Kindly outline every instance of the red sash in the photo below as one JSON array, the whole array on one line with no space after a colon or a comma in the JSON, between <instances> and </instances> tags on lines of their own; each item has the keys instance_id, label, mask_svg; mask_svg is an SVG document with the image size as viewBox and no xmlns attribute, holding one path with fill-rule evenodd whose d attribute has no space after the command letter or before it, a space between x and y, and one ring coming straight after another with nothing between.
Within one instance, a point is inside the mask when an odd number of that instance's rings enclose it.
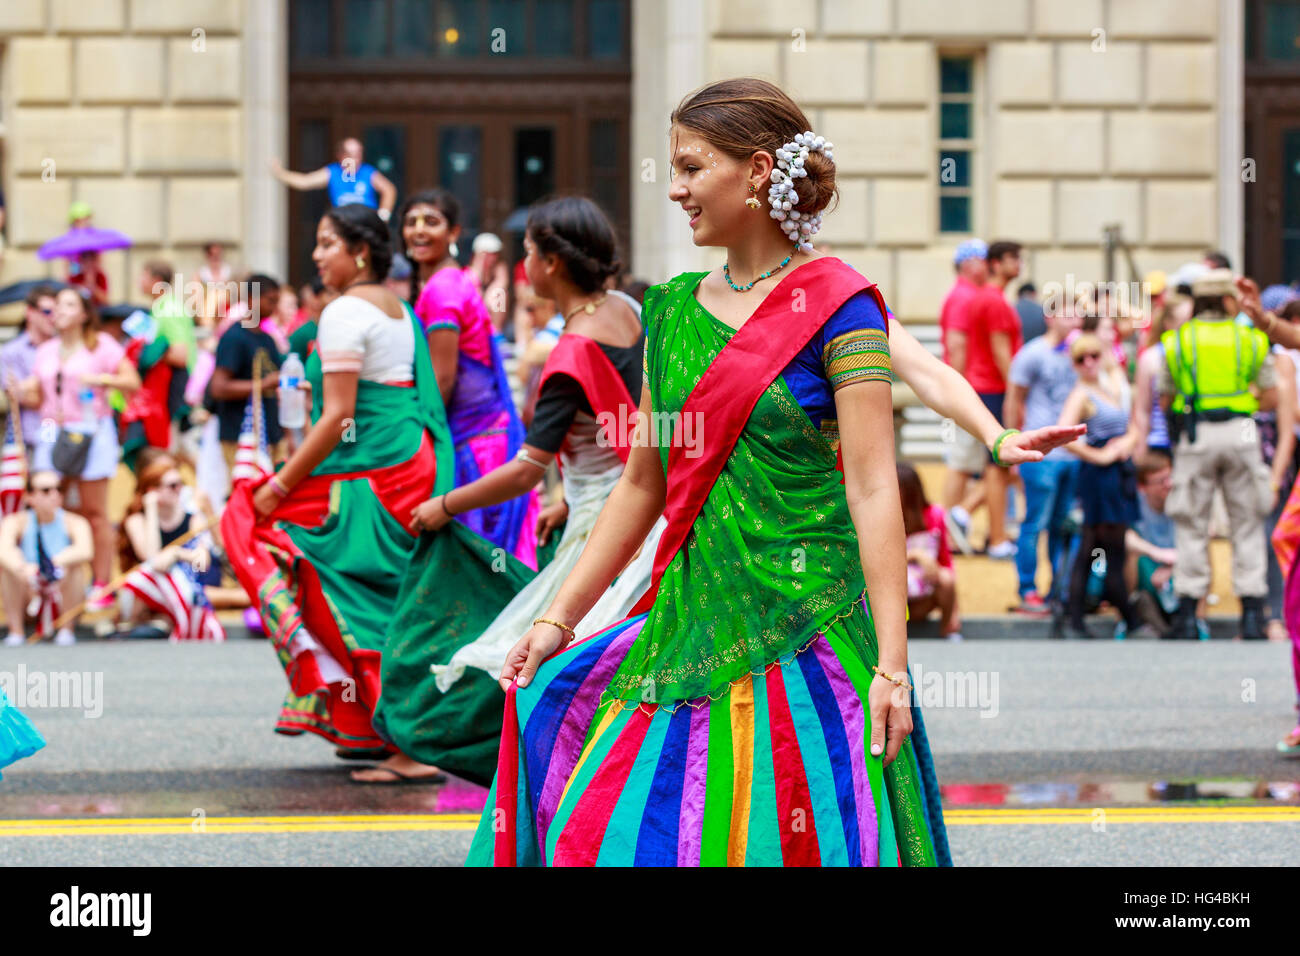
<instances>
[{"instance_id":1,"label":"red sash","mask_svg":"<svg viewBox=\"0 0 1300 956\"><path fill-rule=\"evenodd\" d=\"M538 388L539 393L551 376L560 373L570 376L581 386L598 420L602 420L605 441L612 445L625 465L630 453L632 433L639 402L632 396L622 376L595 340L571 333L564 333L544 363ZM608 418L602 416L612 416L616 426L611 433Z\"/></svg>"},{"instance_id":2,"label":"red sash","mask_svg":"<svg viewBox=\"0 0 1300 956\"><path fill-rule=\"evenodd\" d=\"M663 572L685 542L697 516L735 446L760 396L839 307L860 291L870 291L884 317L887 308L876 286L835 257L823 257L798 268L775 287L714 359L684 403L681 414L707 416L708 428L699 430L704 440L702 454L687 459L684 446L675 442L669 451L665 509L666 527L656 552L652 584L628 616L646 612L653 604ZM790 306L797 291L803 293L805 311L794 311Z\"/></svg>"}]
</instances>

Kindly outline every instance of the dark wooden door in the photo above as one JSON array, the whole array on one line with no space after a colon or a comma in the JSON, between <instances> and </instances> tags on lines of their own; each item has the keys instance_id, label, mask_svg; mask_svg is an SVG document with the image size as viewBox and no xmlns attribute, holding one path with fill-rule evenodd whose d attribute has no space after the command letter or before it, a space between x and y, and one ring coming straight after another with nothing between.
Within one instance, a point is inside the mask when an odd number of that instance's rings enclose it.
<instances>
[{"instance_id":1,"label":"dark wooden door","mask_svg":"<svg viewBox=\"0 0 1300 956\"><path fill-rule=\"evenodd\" d=\"M453 192L463 207L461 259L468 262L470 242L480 230L498 233L512 262L520 253L527 206L553 193L579 193L593 197L612 219L625 245L630 232L629 117L631 113L630 0L369 0L290 0L289 127L291 169L312 170L332 161L337 140L349 135L361 138L369 161L395 182L401 199L422 187L439 185ZM323 194L290 194L291 275L300 282L311 274L310 253L316 223L327 204ZM498 52L490 42L501 24L510 41Z\"/></svg>"},{"instance_id":2,"label":"dark wooden door","mask_svg":"<svg viewBox=\"0 0 1300 956\"><path fill-rule=\"evenodd\" d=\"M1263 285L1300 280L1300 3L1295 0L1248 0L1245 7L1244 128L1245 153L1243 170L1245 270Z\"/></svg>"}]
</instances>

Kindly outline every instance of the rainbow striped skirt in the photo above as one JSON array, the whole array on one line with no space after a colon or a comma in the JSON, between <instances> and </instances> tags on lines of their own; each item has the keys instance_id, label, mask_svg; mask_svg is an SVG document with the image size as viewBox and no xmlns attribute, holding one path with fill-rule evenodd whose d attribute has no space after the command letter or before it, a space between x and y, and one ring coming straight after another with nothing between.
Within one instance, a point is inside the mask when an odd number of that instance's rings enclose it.
<instances>
[{"instance_id":1,"label":"rainbow striped skirt","mask_svg":"<svg viewBox=\"0 0 1300 956\"><path fill-rule=\"evenodd\" d=\"M838 623L764 670L735 683L722 697L659 706L610 699L603 694L644 623L640 614L593 636L546 662L528 687L509 691L497 776L470 851L469 865L753 865L930 865L946 861L946 843L936 855L937 787L924 788L911 740L888 768L869 752L870 720L866 699L872 672Z\"/></svg>"}]
</instances>

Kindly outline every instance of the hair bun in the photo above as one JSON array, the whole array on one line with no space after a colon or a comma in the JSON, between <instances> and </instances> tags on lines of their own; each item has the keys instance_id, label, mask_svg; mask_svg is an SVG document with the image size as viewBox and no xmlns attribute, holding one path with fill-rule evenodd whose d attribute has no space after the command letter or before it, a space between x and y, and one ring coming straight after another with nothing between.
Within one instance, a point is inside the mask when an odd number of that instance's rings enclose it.
<instances>
[{"instance_id":1,"label":"hair bun","mask_svg":"<svg viewBox=\"0 0 1300 956\"><path fill-rule=\"evenodd\" d=\"M836 173L834 161L820 152L810 152L804 162L803 168L806 174L798 183L798 190L801 200L793 207L803 214L811 215L826 211L830 208L833 201L837 199Z\"/></svg>"}]
</instances>

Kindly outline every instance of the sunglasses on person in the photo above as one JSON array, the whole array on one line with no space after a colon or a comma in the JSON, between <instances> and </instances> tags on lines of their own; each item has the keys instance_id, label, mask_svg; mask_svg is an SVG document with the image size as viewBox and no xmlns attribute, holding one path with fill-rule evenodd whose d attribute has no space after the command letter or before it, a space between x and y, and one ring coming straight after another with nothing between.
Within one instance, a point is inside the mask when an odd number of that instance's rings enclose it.
<instances>
[{"instance_id":1,"label":"sunglasses on person","mask_svg":"<svg viewBox=\"0 0 1300 956\"><path fill-rule=\"evenodd\" d=\"M1081 365L1090 360L1098 361L1102 358L1101 353L1097 352L1088 352L1080 355L1075 358L1075 364Z\"/></svg>"}]
</instances>

